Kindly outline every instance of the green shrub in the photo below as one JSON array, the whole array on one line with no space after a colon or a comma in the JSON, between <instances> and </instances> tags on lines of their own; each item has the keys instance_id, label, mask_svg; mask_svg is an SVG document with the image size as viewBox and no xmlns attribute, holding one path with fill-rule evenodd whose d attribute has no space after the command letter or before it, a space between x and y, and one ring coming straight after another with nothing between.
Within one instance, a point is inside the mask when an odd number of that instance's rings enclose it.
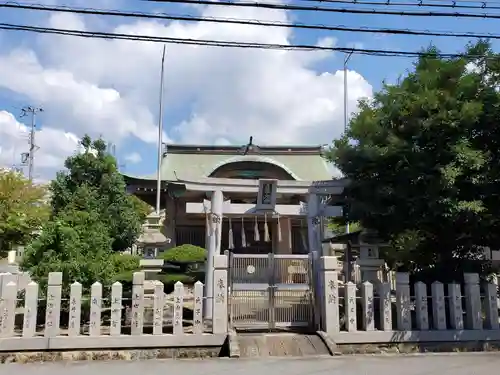
<instances>
[{"instance_id":1,"label":"green shrub","mask_svg":"<svg viewBox=\"0 0 500 375\"><path fill-rule=\"evenodd\" d=\"M133 276L134 272L140 271L140 257L135 255L116 253L111 254L111 261L113 265L114 269L115 276L113 278L112 282L120 282L123 287L123 291L124 295L128 295L131 291L132 287Z\"/></svg>"},{"instance_id":2,"label":"green shrub","mask_svg":"<svg viewBox=\"0 0 500 375\"><path fill-rule=\"evenodd\" d=\"M111 256L111 260L113 264L114 269L116 274L121 274L125 272L132 272L139 271L140 265L140 256L118 253L113 253Z\"/></svg>"},{"instance_id":3,"label":"green shrub","mask_svg":"<svg viewBox=\"0 0 500 375\"><path fill-rule=\"evenodd\" d=\"M207 255L207 251L204 249L194 245L186 244L184 245L178 246L166 251L162 255L162 257L165 262L174 263L181 263L183 264L188 263L205 262Z\"/></svg>"},{"instance_id":4,"label":"green shrub","mask_svg":"<svg viewBox=\"0 0 500 375\"><path fill-rule=\"evenodd\" d=\"M194 284L195 280L195 278L189 275L181 274L164 274L166 275L162 275L161 281L166 285L175 285L175 283L180 282L184 284Z\"/></svg>"},{"instance_id":5,"label":"green shrub","mask_svg":"<svg viewBox=\"0 0 500 375\"><path fill-rule=\"evenodd\" d=\"M189 275L188 275L180 273L176 274L163 274L159 275L159 279L164 285L164 292L168 294L172 293L174 291L174 287L175 283L180 282L181 282L186 285L192 285L196 282L195 278Z\"/></svg>"},{"instance_id":6,"label":"green shrub","mask_svg":"<svg viewBox=\"0 0 500 375\"><path fill-rule=\"evenodd\" d=\"M124 291L127 290L131 290L133 283L133 275L135 271L126 271L121 273L114 276L112 281L115 282L120 282L122 285Z\"/></svg>"}]
</instances>

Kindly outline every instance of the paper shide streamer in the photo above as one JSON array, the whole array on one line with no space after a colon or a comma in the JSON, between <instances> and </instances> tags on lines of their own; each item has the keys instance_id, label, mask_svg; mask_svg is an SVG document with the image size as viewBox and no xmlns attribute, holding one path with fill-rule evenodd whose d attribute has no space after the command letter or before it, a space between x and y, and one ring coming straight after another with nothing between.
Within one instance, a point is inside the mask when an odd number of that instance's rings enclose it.
<instances>
[{"instance_id":1,"label":"paper shide streamer","mask_svg":"<svg viewBox=\"0 0 500 375\"><path fill-rule=\"evenodd\" d=\"M244 223L244 219L242 216L241 221L241 245L243 248L247 247L246 237Z\"/></svg>"},{"instance_id":2,"label":"paper shide streamer","mask_svg":"<svg viewBox=\"0 0 500 375\"><path fill-rule=\"evenodd\" d=\"M264 241L266 242L270 242L270 238L268 225L267 218L267 213L265 213L264 216Z\"/></svg>"},{"instance_id":3,"label":"paper shide streamer","mask_svg":"<svg viewBox=\"0 0 500 375\"><path fill-rule=\"evenodd\" d=\"M254 233L254 241L256 242L260 242L260 235L259 230L257 217L255 216Z\"/></svg>"},{"instance_id":4,"label":"paper shide streamer","mask_svg":"<svg viewBox=\"0 0 500 375\"><path fill-rule=\"evenodd\" d=\"M234 239L232 226L232 222L231 217L229 217L229 221L228 226L229 224L228 239L228 249L233 250L235 246L234 245Z\"/></svg>"}]
</instances>

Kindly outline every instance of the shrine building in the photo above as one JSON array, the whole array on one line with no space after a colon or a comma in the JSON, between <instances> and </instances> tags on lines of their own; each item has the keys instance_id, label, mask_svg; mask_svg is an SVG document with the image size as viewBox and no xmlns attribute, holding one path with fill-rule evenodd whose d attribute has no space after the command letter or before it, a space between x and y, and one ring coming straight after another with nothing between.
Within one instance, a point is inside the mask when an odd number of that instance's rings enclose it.
<instances>
[{"instance_id":1,"label":"shrine building","mask_svg":"<svg viewBox=\"0 0 500 375\"><path fill-rule=\"evenodd\" d=\"M251 141L247 146L215 146L170 144L165 147L161 168L161 205L163 220L161 226L162 238L155 240L153 235L146 230L140 244L146 257L155 257L162 251L184 244L192 244L209 249L210 238L214 237L215 252L220 253L227 249L235 253L305 254L309 252L311 225L313 218L321 233L326 225L322 218L342 215L341 206L331 205L339 201L331 197L341 197L346 181L332 178L332 168L324 157L323 146L256 146ZM129 192L155 207L157 179L155 175L141 177L124 175ZM210 228L217 222L215 236L210 235ZM325 237L322 232L318 237L319 242Z\"/></svg>"}]
</instances>

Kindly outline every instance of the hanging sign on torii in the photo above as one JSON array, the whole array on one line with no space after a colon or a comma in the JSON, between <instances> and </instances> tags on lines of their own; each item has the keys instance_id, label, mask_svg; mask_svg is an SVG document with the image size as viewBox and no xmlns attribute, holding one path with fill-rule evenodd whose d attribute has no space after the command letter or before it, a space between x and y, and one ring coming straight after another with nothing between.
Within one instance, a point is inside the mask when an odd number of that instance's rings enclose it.
<instances>
[{"instance_id":1,"label":"hanging sign on torii","mask_svg":"<svg viewBox=\"0 0 500 375\"><path fill-rule=\"evenodd\" d=\"M256 208L257 211L275 211L276 204L277 180L269 179L259 179L259 187Z\"/></svg>"}]
</instances>

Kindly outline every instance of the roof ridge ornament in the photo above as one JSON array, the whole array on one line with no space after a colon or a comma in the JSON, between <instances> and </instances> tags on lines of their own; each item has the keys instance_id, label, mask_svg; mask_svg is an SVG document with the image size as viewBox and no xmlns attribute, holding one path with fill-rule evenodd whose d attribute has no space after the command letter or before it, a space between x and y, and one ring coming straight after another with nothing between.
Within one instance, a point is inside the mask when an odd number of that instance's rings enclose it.
<instances>
[{"instance_id":1,"label":"roof ridge ornament","mask_svg":"<svg viewBox=\"0 0 500 375\"><path fill-rule=\"evenodd\" d=\"M253 136L250 136L248 144L244 146L240 149L240 152L244 154L242 155L246 155L249 153L254 153L252 154L259 153L260 149L259 147L253 144Z\"/></svg>"}]
</instances>

